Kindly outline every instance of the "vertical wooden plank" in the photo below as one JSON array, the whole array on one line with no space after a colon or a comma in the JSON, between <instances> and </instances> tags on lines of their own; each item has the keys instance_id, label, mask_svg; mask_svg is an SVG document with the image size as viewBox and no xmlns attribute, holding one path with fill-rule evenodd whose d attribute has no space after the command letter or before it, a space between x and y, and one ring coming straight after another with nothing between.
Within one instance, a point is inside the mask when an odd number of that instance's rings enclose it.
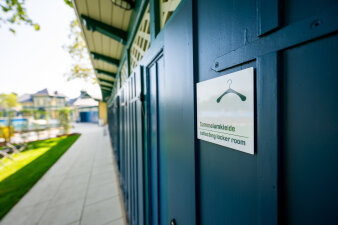
<instances>
[{"instance_id":1,"label":"vertical wooden plank","mask_svg":"<svg viewBox=\"0 0 338 225\"><path fill-rule=\"evenodd\" d=\"M126 139L126 180L126 200L127 204L126 206L127 210L128 220L130 220L130 159L129 161L130 154L129 147L130 149L129 140L129 90L128 81L126 81L125 84L126 101L125 105L126 109L126 116L125 121L126 129L125 127Z\"/></svg>"},{"instance_id":2,"label":"vertical wooden plank","mask_svg":"<svg viewBox=\"0 0 338 225\"><path fill-rule=\"evenodd\" d=\"M130 110L130 122L129 120L130 126L130 152L131 158L130 156L131 165L130 163L131 177L131 185L130 183L131 189L131 194L130 192L131 200L131 204L130 221L130 225L134 225L134 216L135 206L134 202L135 198L135 191L134 193L135 184L134 180L135 176L134 170L135 166L134 161L134 115L133 108L134 110L133 93L133 88L134 74L133 72L130 76L129 80L130 96L130 106L129 104Z\"/></svg>"},{"instance_id":3,"label":"vertical wooden plank","mask_svg":"<svg viewBox=\"0 0 338 225\"><path fill-rule=\"evenodd\" d=\"M137 179L138 176L137 171L138 167L137 160L137 110L136 112L137 102L135 101L133 101L133 154L134 174L134 203L133 201L134 206L133 219L133 223L136 225L137 223L137 213L138 209L137 204L137 188L138 190ZM133 81L132 85L133 93L133 99L136 100L135 95L136 92L135 87L136 78L136 74L134 71L133 76Z\"/></svg>"},{"instance_id":4,"label":"vertical wooden plank","mask_svg":"<svg viewBox=\"0 0 338 225\"><path fill-rule=\"evenodd\" d=\"M144 188L145 198L144 196L145 201L144 208L145 206L145 211L144 215L145 215L144 221L146 225L150 224L151 219L150 206L151 208L150 199L150 192L151 194L150 185L150 170L149 172L150 166L150 154L149 152L150 146L149 142L150 138L150 128L149 107L150 109L149 103L149 99L150 99L149 95L150 85L148 73L148 69L145 65L145 67L143 67L143 81L144 79L143 86L143 92L145 97L144 106L144 119L144 153L144 184L145 182Z\"/></svg>"},{"instance_id":5,"label":"vertical wooden plank","mask_svg":"<svg viewBox=\"0 0 338 225\"><path fill-rule=\"evenodd\" d=\"M258 22L258 36L264 35L266 33L278 28L279 24L279 1L277 0L258 0L257 10L258 16L257 14Z\"/></svg>"},{"instance_id":6,"label":"vertical wooden plank","mask_svg":"<svg viewBox=\"0 0 338 225\"><path fill-rule=\"evenodd\" d=\"M135 113L136 119L135 123L136 141L136 183L137 181L136 190L136 219L138 225L144 225L144 202L143 204L144 196L144 192L143 163L144 163L143 156L143 124L142 105L143 103L141 98L142 94L141 72L142 68L138 66L135 73L135 96L139 98L135 105Z\"/></svg>"},{"instance_id":7,"label":"vertical wooden plank","mask_svg":"<svg viewBox=\"0 0 338 225\"><path fill-rule=\"evenodd\" d=\"M192 12L193 1L189 0L184 0L164 29L164 58L165 72L161 82L165 82L165 89L159 90L160 101L164 101L159 106L159 112L166 118L160 123L165 125L165 129L162 133L163 146L167 149L167 177L168 220L166 224L169 224L170 220L175 220L177 224L197 224L196 219L196 205L195 154L196 148L195 129L196 123L195 112L194 71L193 50L193 10Z\"/></svg>"},{"instance_id":8,"label":"vertical wooden plank","mask_svg":"<svg viewBox=\"0 0 338 225\"><path fill-rule=\"evenodd\" d=\"M158 192L159 194L158 185L158 98L157 94L158 90L157 83L157 65L153 64L149 69L150 87L149 93L150 97L150 142L149 146L150 154L150 177L151 183L150 181L151 197L151 225L158 225L160 216L159 213L159 203Z\"/></svg>"},{"instance_id":9,"label":"vertical wooden plank","mask_svg":"<svg viewBox=\"0 0 338 225\"><path fill-rule=\"evenodd\" d=\"M278 81L277 52L271 53L258 58L257 79L257 163L258 195L258 224L265 225L277 225L278 221Z\"/></svg>"},{"instance_id":10,"label":"vertical wooden plank","mask_svg":"<svg viewBox=\"0 0 338 225\"><path fill-rule=\"evenodd\" d=\"M133 196L132 195L132 167L133 169L132 160L132 134L131 108L131 80L129 79L127 80L128 94L128 105L127 103L128 111L128 116L127 120L128 126L128 215L129 221L132 221L132 200Z\"/></svg>"}]
</instances>

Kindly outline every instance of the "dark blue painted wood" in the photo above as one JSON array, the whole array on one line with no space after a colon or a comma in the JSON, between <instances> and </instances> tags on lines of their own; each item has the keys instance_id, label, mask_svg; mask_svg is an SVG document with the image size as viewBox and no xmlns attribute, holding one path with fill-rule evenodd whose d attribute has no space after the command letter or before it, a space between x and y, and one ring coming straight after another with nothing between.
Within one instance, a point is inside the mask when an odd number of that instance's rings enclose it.
<instances>
[{"instance_id":1,"label":"dark blue painted wood","mask_svg":"<svg viewBox=\"0 0 338 225\"><path fill-rule=\"evenodd\" d=\"M231 224L235 225L248 224L252 225L257 224L258 212L258 192L257 181L258 173L257 158L261 151L257 150L257 154L252 155L203 141L199 140L199 162L199 191L198 195L200 204L199 206L200 224L205 225ZM226 74L251 67L256 67L256 62L251 62L219 74L220 75ZM213 77L212 72L209 77Z\"/></svg>"},{"instance_id":2,"label":"dark blue painted wood","mask_svg":"<svg viewBox=\"0 0 338 225\"><path fill-rule=\"evenodd\" d=\"M128 219L130 222L131 212L131 187L132 189L131 182L131 153L130 142L131 140L130 135L131 130L130 129L131 120L130 115L130 105L129 107L130 101L130 90L129 86L130 80L127 80L126 85L125 83L126 101L126 149L126 167L127 173L126 171L127 189L127 207L126 205Z\"/></svg>"},{"instance_id":3,"label":"dark blue painted wood","mask_svg":"<svg viewBox=\"0 0 338 225\"><path fill-rule=\"evenodd\" d=\"M156 75L157 104L159 104L161 88L161 86L158 86L159 80L162 76L160 73L159 65L162 60L163 62L162 51L163 45L160 43L163 43L163 32L158 35L159 38L152 43L152 48L146 53L141 62L145 67L144 72L146 75L143 80L145 81L144 90L145 97L144 108L144 123L146 124L144 132L144 136L145 162L145 180L147 181L145 184L145 224L151 224L153 211L151 202L154 195L151 187L153 182L152 177L151 170L152 172L151 155L152 151L150 147L151 141L151 117L153 116L151 110L151 96L156 93L151 92L151 87L152 83L149 74L149 68L154 67L155 69ZM166 218L167 206L167 201L163 200L166 196L166 190L159 187L164 184L167 178L167 175L165 171L166 167L166 161L165 148L163 148L161 138L161 130L165 126L161 125L162 126L157 127L158 133L158 150L157 155L158 161L157 165L158 169L157 179L158 193L156 194L157 198L157 202L158 206L156 210L160 221L164 220ZM161 123L159 122L161 116L158 111L157 120L158 120L157 124ZM161 196L165 196L164 198Z\"/></svg>"},{"instance_id":4,"label":"dark blue painted wood","mask_svg":"<svg viewBox=\"0 0 338 225\"><path fill-rule=\"evenodd\" d=\"M144 157L144 208L145 206L144 213L144 224L150 224L151 218L151 199L150 166L150 115L149 108L150 110L149 97L150 93L149 92L150 89L149 86L148 68L143 66L142 72L143 70L143 75L142 79L144 84L142 90L144 94L143 110L144 112L143 119L144 117L144 127L143 131L144 139L143 137Z\"/></svg>"},{"instance_id":5,"label":"dark blue painted wood","mask_svg":"<svg viewBox=\"0 0 338 225\"><path fill-rule=\"evenodd\" d=\"M156 60L157 67L158 87L158 105L162 107L158 107L158 119L159 123L158 128L159 140L159 152L158 159L159 165L158 169L159 173L159 185L158 183L159 191L159 203L160 209L159 207L160 223L158 224L167 224L168 218L168 207L167 202L168 204L167 189L168 185L167 178L167 151L166 146L165 139L161 138L165 135L166 131L165 123L160 123L161 121L165 121L166 117L166 114L162 112L165 106L165 102L162 96L162 91L160 90L165 90L166 84L162 79L165 77L164 56Z\"/></svg>"},{"instance_id":6,"label":"dark blue painted wood","mask_svg":"<svg viewBox=\"0 0 338 225\"><path fill-rule=\"evenodd\" d=\"M259 39L247 45L241 46L240 48L236 47L216 58L209 66L216 71L221 71L227 68L235 66L244 62L254 60L256 57L281 50L287 48L302 44L309 41L338 31L338 23L335 22L338 20L338 4L335 4L330 7L320 11L316 15L312 15L307 18L287 26L275 32L268 36Z\"/></svg>"},{"instance_id":7,"label":"dark blue painted wood","mask_svg":"<svg viewBox=\"0 0 338 225\"><path fill-rule=\"evenodd\" d=\"M338 206L338 166L337 161L338 155L336 142L338 130L338 122L337 87L338 79L337 72L338 44L338 35L336 34L298 47L282 51L282 100L283 104L281 110L283 124L281 145L282 145L281 157L280 202L281 200L280 211L282 224L294 225L299 224L337 224L338 218L337 210Z\"/></svg>"},{"instance_id":8,"label":"dark blue painted wood","mask_svg":"<svg viewBox=\"0 0 338 225\"><path fill-rule=\"evenodd\" d=\"M169 220L174 218L177 225L190 224L196 224L195 185L195 125L194 82L193 57L192 6L193 4L191 0L184 0L174 15L166 25L164 32L164 57L165 71L162 77L159 92L159 112L161 115L160 127L164 126L161 132L161 147L167 152L168 194L167 192L168 206L168 219L161 224L169 224Z\"/></svg>"},{"instance_id":9,"label":"dark blue painted wood","mask_svg":"<svg viewBox=\"0 0 338 225\"><path fill-rule=\"evenodd\" d=\"M149 68L149 72L150 98L150 113L151 111L150 120L150 161L151 167L150 165L151 195L151 225L155 225L159 224L159 217L160 219L159 210L159 204L158 175L158 128L157 109L158 105L157 100L158 102L157 95L157 67L156 63Z\"/></svg>"},{"instance_id":10,"label":"dark blue painted wood","mask_svg":"<svg viewBox=\"0 0 338 225\"><path fill-rule=\"evenodd\" d=\"M259 0L257 1L258 5L257 9L258 11L258 35L260 36L265 34L279 27L279 13L280 9L279 4L279 0Z\"/></svg>"},{"instance_id":11,"label":"dark blue painted wood","mask_svg":"<svg viewBox=\"0 0 338 225\"><path fill-rule=\"evenodd\" d=\"M334 73L337 54L337 2L330 0L309 0L305 5L303 0L282 0L282 8L276 9L277 0L240 0L236 1L202 0L195 1L197 8L195 13L192 0L185 0L153 42L151 48L140 63L145 66L157 65L157 109L152 108L146 100L143 111L141 102L134 100L139 92L135 90L135 78L130 87L123 86L124 94L130 93L130 114L123 104L120 109L120 133L121 173L128 214L132 224L152 224L150 220L163 224L169 224L170 219L175 218L177 224L323 224L333 224L338 220L336 215L338 182L334 136L337 132L337 108L335 91L337 79ZM202 141L195 141L194 75L199 82L252 66L256 68L256 133L257 137L256 154L250 155ZM157 157L151 154L154 146L149 145L148 136L157 132ZM164 72L160 72L161 61L152 62L163 48ZM154 118L157 113L157 128L152 130L148 126ZM144 150L140 152L140 134L142 137ZM157 208L153 209L153 199L157 199ZM144 87L145 95L150 96L149 89ZM155 163L157 167L154 174L152 168ZM159 180L154 183L151 177ZM144 111L143 120L139 118ZM157 188L157 193L152 193Z\"/></svg>"},{"instance_id":12,"label":"dark blue painted wood","mask_svg":"<svg viewBox=\"0 0 338 225\"><path fill-rule=\"evenodd\" d=\"M198 223L204 225L233 224L231 225L253 224L257 224L258 210L257 154L251 155L231 149L203 141L198 141L199 145L197 150L199 154L198 168L199 186L197 196L199 199L198 211L199 219ZM251 0L229 1L213 1L213 4L205 0L200 0L197 5L198 53L198 81L203 81L250 67L256 68L256 61L246 62L241 61L242 65L218 73L210 69L217 57L252 42L257 39L257 27L256 18L257 14L256 2Z\"/></svg>"},{"instance_id":13,"label":"dark blue painted wood","mask_svg":"<svg viewBox=\"0 0 338 225\"><path fill-rule=\"evenodd\" d=\"M133 101L135 96L134 95L135 90L134 89L134 79L135 73L132 73L130 77L130 96L131 94L130 102L130 114L131 116L130 121L131 141L131 193L131 205L132 203L131 212L131 218L130 223L131 225L135 225L136 223L136 193L136 156L136 142L136 132L135 121L136 117L135 112L135 101Z\"/></svg>"},{"instance_id":14,"label":"dark blue painted wood","mask_svg":"<svg viewBox=\"0 0 338 225\"><path fill-rule=\"evenodd\" d=\"M135 71L135 97L137 98L136 105L136 123L137 141L136 145L137 151L137 158L136 162L137 166L137 191L136 195L137 213L136 211L137 224L141 225L145 224L145 200L144 202L145 197L145 193L144 188L145 184L144 167L144 144L143 146L144 135L143 131L144 125L144 113L143 98L144 100L143 93L143 72L142 74L143 68L139 66Z\"/></svg>"},{"instance_id":15,"label":"dark blue painted wood","mask_svg":"<svg viewBox=\"0 0 338 225\"><path fill-rule=\"evenodd\" d=\"M257 124L257 131L256 135L257 145L257 171L258 193L258 224L265 225L278 224L278 141L279 134L278 129L278 116L279 104L278 93L278 57L277 53L271 53L258 58L257 65Z\"/></svg>"}]
</instances>

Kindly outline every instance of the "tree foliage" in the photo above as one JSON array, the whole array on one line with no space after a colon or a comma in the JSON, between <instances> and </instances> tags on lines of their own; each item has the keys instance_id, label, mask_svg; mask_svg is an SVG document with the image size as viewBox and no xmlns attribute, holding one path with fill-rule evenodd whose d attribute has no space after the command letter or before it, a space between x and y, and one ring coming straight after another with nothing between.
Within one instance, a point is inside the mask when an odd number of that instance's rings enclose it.
<instances>
[{"instance_id":1,"label":"tree foliage","mask_svg":"<svg viewBox=\"0 0 338 225\"><path fill-rule=\"evenodd\" d=\"M94 73L93 69L91 65L89 56L84 39L83 33L81 31L80 25L78 19L76 19L70 22L70 32L69 37L71 43L63 47L68 51L68 52L74 61L71 68L69 72L65 74L68 81L76 79L81 79L87 81L91 81L94 83L98 83ZM73 8L72 0L64 0L65 3L72 8Z\"/></svg>"},{"instance_id":2,"label":"tree foliage","mask_svg":"<svg viewBox=\"0 0 338 225\"><path fill-rule=\"evenodd\" d=\"M23 23L34 27L35 30L40 30L40 26L32 21L27 14L25 6L26 1L24 0L0 0L0 7L2 11L2 15L0 17L0 27L3 25L7 25L9 30L13 33L15 33L15 28L14 30L13 25L19 25Z\"/></svg>"},{"instance_id":3,"label":"tree foliage","mask_svg":"<svg viewBox=\"0 0 338 225\"><path fill-rule=\"evenodd\" d=\"M70 119L70 109L68 108L63 108L58 111L58 115L59 125L62 127L65 134L68 134L70 130L71 126Z\"/></svg>"},{"instance_id":4,"label":"tree foliage","mask_svg":"<svg viewBox=\"0 0 338 225\"><path fill-rule=\"evenodd\" d=\"M71 80L79 78L88 81L97 82L96 78L91 65L89 55L87 51L85 41L79 25L79 21L76 19L70 23L70 33L69 35L70 43L64 47L68 52L72 58L74 62L69 72L65 74L67 78L67 80ZM2 13L0 16L0 27L6 24L11 32L15 33L14 25L19 25L23 23L33 26L35 30L39 30L40 26L32 21L28 16L26 10L25 6L26 0L0 0L0 6ZM70 7L73 8L72 0L64 0L64 3Z\"/></svg>"},{"instance_id":5,"label":"tree foliage","mask_svg":"<svg viewBox=\"0 0 338 225\"><path fill-rule=\"evenodd\" d=\"M80 78L86 81L91 81L95 82L96 80L90 61L89 56L81 29L77 18L70 23L70 33L69 35L70 43L64 47L68 52L72 58L74 62L72 65L71 70L66 74L67 80L71 80Z\"/></svg>"},{"instance_id":6,"label":"tree foliage","mask_svg":"<svg viewBox=\"0 0 338 225\"><path fill-rule=\"evenodd\" d=\"M73 8L73 5L72 0L64 0L65 3L72 8Z\"/></svg>"},{"instance_id":7,"label":"tree foliage","mask_svg":"<svg viewBox=\"0 0 338 225\"><path fill-rule=\"evenodd\" d=\"M24 118L25 117L29 117L33 115L33 110L28 109L24 109L22 110L21 111L21 112Z\"/></svg>"},{"instance_id":8,"label":"tree foliage","mask_svg":"<svg viewBox=\"0 0 338 225\"><path fill-rule=\"evenodd\" d=\"M11 137L13 133L12 120L13 115L14 117L15 112L11 109L18 106L17 97L18 96L14 93L10 93L12 94L0 94L0 107L4 109L6 111L8 123L7 129L8 135L9 136L5 137L5 142L9 142Z\"/></svg>"},{"instance_id":9,"label":"tree foliage","mask_svg":"<svg viewBox=\"0 0 338 225\"><path fill-rule=\"evenodd\" d=\"M0 94L0 107L1 107L6 110L10 110L11 108L16 107L18 106L17 97L17 95L13 93L9 94Z\"/></svg>"}]
</instances>

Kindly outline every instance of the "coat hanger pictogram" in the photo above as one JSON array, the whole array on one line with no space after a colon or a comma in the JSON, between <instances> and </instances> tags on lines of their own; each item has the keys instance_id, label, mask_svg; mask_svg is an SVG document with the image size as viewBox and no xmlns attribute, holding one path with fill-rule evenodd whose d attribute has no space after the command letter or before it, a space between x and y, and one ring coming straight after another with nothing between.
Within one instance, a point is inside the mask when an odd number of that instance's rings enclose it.
<instances>
[{"instance_id":1,"label":"coat hanger pictogram","mask_svg":"<svg viewBox=\"0 0 338 225\"><path fill-rule=\"evenodd\" d=\"M246 100L246 96L245 96L240 93L236 91L231 88L232 81L230 78L227 82L229 86L227 91L225 91L218 99L217 97L217 101L216 99L217 103L219 103L223 97L224 96L227 94L231 93L235 94L240 97L241 100L244 101Z\"/></svg>"}]
</instances>

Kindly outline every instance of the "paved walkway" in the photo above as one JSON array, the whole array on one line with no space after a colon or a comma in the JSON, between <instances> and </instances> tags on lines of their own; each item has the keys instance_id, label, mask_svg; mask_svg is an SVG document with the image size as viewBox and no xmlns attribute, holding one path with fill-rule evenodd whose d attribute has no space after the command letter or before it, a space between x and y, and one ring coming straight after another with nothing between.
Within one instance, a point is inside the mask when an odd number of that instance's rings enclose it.
<instances>
[{"instance_id":1,"label":"paved walkway","mask_svg":"<svg viewBox=\"0 0 338 225\"><path fill-rule=\"evenodd\" d=\"M103 130L106 129L94 124L78 124L75 130L83 134L80 137L71 147L53 166L4 218L0 223L0 225L107 225L125 225L125 223L117 175L117 171L110 144L109 135Z\"/></svg>"}]
</instances>

